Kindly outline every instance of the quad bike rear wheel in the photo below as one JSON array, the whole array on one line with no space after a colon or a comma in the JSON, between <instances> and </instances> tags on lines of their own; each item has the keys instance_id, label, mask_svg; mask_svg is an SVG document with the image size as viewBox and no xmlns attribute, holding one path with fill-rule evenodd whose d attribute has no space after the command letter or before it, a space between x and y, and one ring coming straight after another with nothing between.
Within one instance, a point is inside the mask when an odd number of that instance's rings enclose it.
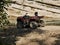
<instances>
[{"instance_id":1,"label":"quad bike rear wheel","mask_svg":"<svg viewBox=\"0 0 60 45\"><path fill-rule=\"evenodd\" d=\"M18 29L22 28L22 22L17 22L17 27Z\"/></svg>"},{"instance_id":2,"label":"quad bike rear wheel","mask_svg":"<svg viewBox=\"0 0 60 45\"><path fill-rule=\"evenodd\" d=\"M36 29L38 24L36 23L38 22L33 21L31 22L30 23L30 28L35 29Z\"/></svg>"}]
</instances>

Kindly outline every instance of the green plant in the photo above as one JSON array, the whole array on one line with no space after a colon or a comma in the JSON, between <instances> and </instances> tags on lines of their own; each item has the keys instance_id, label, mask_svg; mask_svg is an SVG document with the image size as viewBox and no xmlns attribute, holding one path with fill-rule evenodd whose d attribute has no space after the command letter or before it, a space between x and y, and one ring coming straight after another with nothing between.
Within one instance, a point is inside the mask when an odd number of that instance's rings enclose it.
<instances>
[{"instance_id":1,"label":"green plant","mask_svg":"<svg viewBox=\"0 0 60 45\"><path fill-rule=\"evenodd\" d=\"M7 10L7 8L5 8L11 4L11 2L10 4L11 0L0 0L0 27L3 27L4 25L8 25L9 21L8 22L7 15L8 15L5 10Z\"/></svg>"}]
</instances>

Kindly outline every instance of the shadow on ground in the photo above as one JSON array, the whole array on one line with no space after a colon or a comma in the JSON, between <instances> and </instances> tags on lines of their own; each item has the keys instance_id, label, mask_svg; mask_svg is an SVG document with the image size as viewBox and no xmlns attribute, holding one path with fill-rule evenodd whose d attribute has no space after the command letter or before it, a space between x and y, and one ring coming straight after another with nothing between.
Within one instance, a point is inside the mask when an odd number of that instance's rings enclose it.
<instances>
[{"instance_id":1,"label":"shadow on ground","mask_svg":"<svg viewBox=\"0 0 60 45\"><path fill-rule=\"evenodd\" d=\"M39 33L43 33L43 30L39 29L31 29L29 28L19 29L12 27L7 28L9 29L0 29L0 45L17 45L15 43L17 35L18 36L25 36L25 35L30 33L34 31L35 31Z\"/></svg>"},{"instance_id":2,"label":"shadow on ground","mask_svg":"<svg viewBox=\"0 0 60 45\"><path fill-rule=\"evenodd\" d=\"M38 29L33 29L29 28L26 28L22 29L18 29L17 32L17 36L25 36L25 35L35 31L36 32L40 34L46 32L44 30Z\"/></svg>"},{"instance_id":3,"label":"shadow on ground","mask_svg":"<svg viewBox=\"0 0 60 45\"><path fill-rule=\"evenodd\" d=\"M59 34L55 36L58 40L55 40L55 45L60 45L60 34Z\"/></svg>"},{"instance_id":4,"label":"shadow on ground","mask_svg":"<svg viewBox=\"0 0 60 45\"><path fill-rule=\"evenodd\" d=\"M16 45L15 41L16 43L16 40L17 42L16 37L20 36L23 37L28 34L32 32L36 32L40 34L46 33L45 32L45 30L37 29L32 29L28 28L18 29L14 27L10 27L7 29L0 29L0 45ZM30 42L36 42L40 45L47 45L43 42L45 42L45 40L33 40ZM55 40L55 44L53 45L60 45L60 34L57 35L53 37L55 37L59 40Z\"/></svg>"}]
</instances>

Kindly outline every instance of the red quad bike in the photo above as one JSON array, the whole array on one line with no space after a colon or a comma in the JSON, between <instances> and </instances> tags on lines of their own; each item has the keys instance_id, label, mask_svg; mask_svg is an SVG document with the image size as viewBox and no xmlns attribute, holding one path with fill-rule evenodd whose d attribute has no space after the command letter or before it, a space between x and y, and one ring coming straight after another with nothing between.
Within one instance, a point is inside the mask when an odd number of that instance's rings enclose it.
<instances>
[{"instance_id":1,"label":"red quad bike","mask_svg":"<svg viewBox=\"0 0 60 45\"><path fill-rule=\"evenodd\" d=\"M24 28L29 27L33 29L36 29L38 27L44 27L45 25L44 21L40 19L44 17L45 16L27 16L23 17L25 16L19 16L21 17L17 17L17 28Z\"/></svg>"}]
</instances>

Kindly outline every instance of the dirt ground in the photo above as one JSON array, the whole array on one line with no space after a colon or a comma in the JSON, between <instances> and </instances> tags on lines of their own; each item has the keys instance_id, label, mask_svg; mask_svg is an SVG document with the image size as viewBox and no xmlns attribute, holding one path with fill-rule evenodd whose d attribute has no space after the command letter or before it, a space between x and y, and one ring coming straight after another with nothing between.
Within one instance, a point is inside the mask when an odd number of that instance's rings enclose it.
<instances>
[{"instance_id":1,"label":"dirt ground","mask_svg":"<svg viewBox=\"0 0 60 45\"><path fill-rule=\"evenodd\" d=\"M45 27L40 27L38 29L23 29L24 31L21 32L22 35L20 35L16 37L17 41L15 42L16 43L16 45L60 45L60 26L45 26ZM30 30L33 30L30 32ZM20 30L22 30L21 28ZM29 30L27 31L27 30ZM19 31L18 31L19 32ZM25 32L24 32L25 31ZM22 32L23 32L23 33ZM27 33L28 32L28 33ZM24 34L23 34L24 33Z\"/></svg>"},{"instance_id":2,"label":"dirt ground","mask_svg":"<svg viewBox=\"0 0 60 45\"><path fill-rule=\"evenodd\" d=\"M12 26L8 28L3 30L1 28L0 31L0 45L60 45L60 26L51 26L39 27L36 29L32 29L28 28L18 29L15 27Z\"/></svg>"}]
</instances>

